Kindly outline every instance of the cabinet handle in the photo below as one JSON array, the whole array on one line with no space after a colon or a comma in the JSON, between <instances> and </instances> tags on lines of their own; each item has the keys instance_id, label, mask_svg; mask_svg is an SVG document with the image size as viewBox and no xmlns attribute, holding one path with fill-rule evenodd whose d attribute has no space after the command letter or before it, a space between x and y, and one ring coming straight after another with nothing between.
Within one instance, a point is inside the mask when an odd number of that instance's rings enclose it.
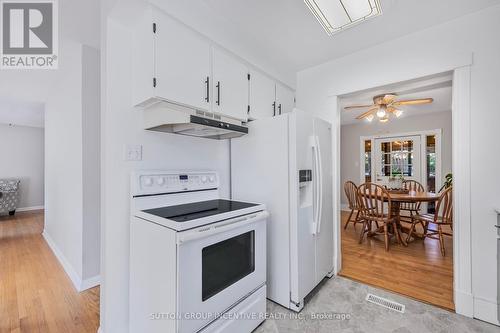
<instances>
[{"instance_id":1,"label":"cabinet handle","mask_svg":"<svg viewBox=\"0 0 500 333\"><path fill-rule=\"evenodd\" d=\"M280 103L278 107L279 113L280 116L282 113L282 106Z\"/></svg>"},{"instance_id":2,"label":"cabinet handle","mask_svg":"<svg viewBox=\"0 0 500 333\"><path fill-rule=\"evenodd\" d=\"M205 82L206 86L206 95L205 100L208 104L210 100L209 99L209 79L208 75Z\"/></svg>"},{"instance_id":3,"label":"cabinet handle","mask_svg":"<svg viewBox=\"0 0 500 333\"><path fill-rule=\"evenodd\" d=\"M272 104L273 108L273 116L276 116L276 102L275 102Z\"/></svg>"},{"instance_id":4,"label":"cabinet handle","mask_svg":"<svg viewBox=\"0 0 500 333\"><path fill-rule=\"evenodd\" d=\"M217 88L217 99L216 104L220 106L220 81L218 81L216 86Z\"/></svg>"}]
</instances>

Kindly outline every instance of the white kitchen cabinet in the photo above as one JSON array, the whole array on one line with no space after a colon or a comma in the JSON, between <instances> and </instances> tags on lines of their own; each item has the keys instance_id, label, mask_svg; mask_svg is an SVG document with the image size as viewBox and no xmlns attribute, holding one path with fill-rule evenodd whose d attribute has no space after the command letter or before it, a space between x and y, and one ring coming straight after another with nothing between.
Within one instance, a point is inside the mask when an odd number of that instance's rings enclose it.
<instances>
[{"instance_id":1,"label":"white kitchen cabinet","mask_svg":"<svg viewBox=\"0 0 500 333\"><path fill-rule=\"evenodd\" d=\"M230 117L243 121L247 121L248 97L248 68L246 66L224 51L214 46L213 51L213 79L212 83L213 91L212 111Z\"/></svg>"},{"instance_id":2,"label":"white kitchen cabinet","mask_svg":"<svg viewBox=\"0 0 500 333\"><path fill-rule=\"evenodd\" d=\"M209 90L210 66L210 43L200 35L175 21L159 11L154 11L154 22L156 26L155 40L156 94L166 100L208 111L210 104Z\"/></svg>"},{"instance_id":3,"label":"white kitchen cabinet","mask_svg":"<svg viewBox=\"0 0 500 333\"><path fill-rule=\"evenodd\" d=\"M257 119L267 117L271 117L274 115L275 101L275 86L276 86L274 81L263 74L259 72L251 70L250 72L249 89L249 100L250 110L249 117L252 119Z\"/></svg>"},{"instance_id":4,"label":"white kitchen cabinet","mask_svg":"<svg viewBox=\"0 0 500 333\"><path fill-rule=\"evenodd\" d=\"M208 111L217 115L247 122L248 98L248 69L246 65L223 50L213 45L212 41L160 11L150 7L138 19L133 31L133 45L132 49L133 65L133 102L135 106L147 107L161 101L183 106L190 110Z\"/></svg>"},{"instance_id":5,"label":"white kitchen cabinet","mask_svg":"<svg viewBox=\"0 0 500 333\"><path fill-rule=\"evenodd\" d=\"M250 92L250 100L249 98L250 112L249 117L253 120L265 117L277 116L284 113L291 112L295 105L295 100L294 91L276 82L264 75L256 71L251 71L250 76L250 84L249 88Z\"/></svg>"},{"instance_id":6,"label":"white kitchen cabinet","mask_svg":"<svg viewBox=\"0 0 500 333\"><path fill-rule=\"evenodd\" d=\"M161 100L206 111L210 111L209 80L211 67L210 60L210 42L196 32L181 24L162 12L150 8L142 15L133 31L133 82L134 86L133 95L134 105L145 106Z\"/></svg>"},{"instance_id":7,"label":"white kitchen cabinet","mask_svg":"<svg viewBox=\"0 0 500 333\"><path fill-rule=\"evenodd\" d=\"M294 92L280 84L276 84L276 100L277 114L281 114L291 112L295 106L295 99Z\"/></svg>"}]
</instances>

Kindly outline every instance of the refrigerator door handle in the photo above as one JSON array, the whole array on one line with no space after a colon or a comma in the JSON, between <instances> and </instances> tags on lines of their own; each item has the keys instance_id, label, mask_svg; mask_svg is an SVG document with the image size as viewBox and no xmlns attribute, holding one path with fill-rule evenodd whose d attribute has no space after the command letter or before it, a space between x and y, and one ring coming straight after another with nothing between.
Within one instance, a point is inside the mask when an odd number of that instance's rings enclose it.
<instances>
[{"instance_id":1,"label":"refrigerator door handle","mask_svg":"<svg viewBox=\"0 0 500 333\"><path fill-rule=\"evenodd\" d=\"M321 219L322 213L323 189L323 180L322 159L321 148L318 135L317 137L316 135L316 143L318 159L318 164L317 162L318 168L319 179L318 182L319 186L318 193L318 213L316 223L317 228L316 233L317 234L321 233L320 232L321 226L322 217Z\"/></svg>"},{"instance_id":2,"label":"refrigerator door handle","mask_svg":"<svg viewBox=\"0 0 500 333\"><path fill-rule=\"evenodd\" d=\"M313 222L311 228L311 232L314 236L317 233L318 219L320 207L319 208L320 202L320 197L319 199L320 194L319 190L320 184L319 177L319 160L318 141L316 136L311 136L311 143L313 151L314 175L313 177L314 181L314 189L313 218Z\"/></svg>"}]
</instances>

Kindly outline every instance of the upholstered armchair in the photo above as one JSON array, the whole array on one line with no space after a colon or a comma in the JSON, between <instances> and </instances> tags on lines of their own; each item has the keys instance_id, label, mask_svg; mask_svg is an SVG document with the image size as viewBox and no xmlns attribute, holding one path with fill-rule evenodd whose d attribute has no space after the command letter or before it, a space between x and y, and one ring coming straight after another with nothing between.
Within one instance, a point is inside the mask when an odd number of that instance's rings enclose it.
<instances>
[{"instance_id":1,"label":"upholstered armchair","mask_svg":"<svg viewBox=\"0 0 500 333\"><path fill-rule=\"evenodd\" d=\"M19 201L19 190L20 180L16 179L0 179L0 213L4 213L8 212L10 215L14 215Z\"/></svg>"}]
</instances>

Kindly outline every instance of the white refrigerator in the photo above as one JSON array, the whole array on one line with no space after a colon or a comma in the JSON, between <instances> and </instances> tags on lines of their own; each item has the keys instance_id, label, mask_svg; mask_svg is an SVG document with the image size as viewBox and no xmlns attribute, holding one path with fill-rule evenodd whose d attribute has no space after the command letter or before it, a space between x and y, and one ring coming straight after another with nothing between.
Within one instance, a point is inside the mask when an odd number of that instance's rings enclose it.
<instances>
[{"instance_id":1,"label":"white refrigerator","mask_svg":"<svg viewBox=\"0 0 500 333\"><path fill-rule=\"evenodd\" d=\"M326 276L330 277L334 267L333 258L334 245L333 234L332 158L332 143L331 124L295 108L293 112L270 118L264 118L249 123L249 134L242 137L231 140L231 190L233 199L264 203L270 213L267 225L267 298L294 311L300 311L304 305L304 299Z\"/></svg>"}]
</instances>

